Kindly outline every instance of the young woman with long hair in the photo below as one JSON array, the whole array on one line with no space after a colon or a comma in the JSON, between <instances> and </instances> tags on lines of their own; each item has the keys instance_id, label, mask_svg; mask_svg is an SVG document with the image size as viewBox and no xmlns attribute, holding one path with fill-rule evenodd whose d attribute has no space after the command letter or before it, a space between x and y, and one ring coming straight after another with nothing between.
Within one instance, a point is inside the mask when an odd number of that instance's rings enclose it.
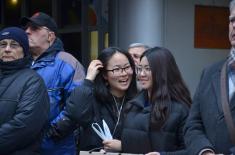
<instances>
[{"instance_id":1,"label":"young woman with long hair","mask_svg":"<svg viewBox=\"0 0 235 155\"><path fill-rule=\"evenodd\" d=\"M115 143L115 139L120 139L123 119L123 110L126 106L126 103L130 100L135 96L137 91L136 86L136 82L135 66L134 62L129 54L125 51L121 49L114 47L110 47L103 50L100 54L96 60L92 60L88 68L86 77L84 81L73 91L67 103L66 110L66 115L71 118L74 122L78 123L80 127L79 144L79 150L99 150L103 148L103 141L95 132L92 127L92 123L98 123L99 126L103 127L103 120L106 122L111 132L111 133Z\"/></svg>"},{"instance_id":2,"label":"young woman with long hair","mask_svg":"<svg viewBox=\"0 0 235 155\"><path fill-rule=\"evenodd\" d=\"M119 150L126 153L131 153L155 155L163 154L172 155L187 155L184 144L183 133L183 128L190 109L191 99L189 91L184 82L181 75L174 58L170 51L165 48L159 47L155 47L145 51L141 57L140 63L137 69L137 72L140 83L143 90L132 100L127 104L125 112L125 119L120 143ZM107 140L105 147L108 150L110 146L113 147Z\"/></svg>"}]
</instances>

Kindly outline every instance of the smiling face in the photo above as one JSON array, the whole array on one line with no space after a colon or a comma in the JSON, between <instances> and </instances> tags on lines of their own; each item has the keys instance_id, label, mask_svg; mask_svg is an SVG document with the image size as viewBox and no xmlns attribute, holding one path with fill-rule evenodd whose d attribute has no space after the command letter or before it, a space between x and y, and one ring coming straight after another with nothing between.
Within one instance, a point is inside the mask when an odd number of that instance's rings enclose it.
<instances>
[{"instance_id":1,"label":"smiling face","mask_svg":"<svg viewBox=\"0 0 235 155\"><path fill-rule=\"evenodd\" d=\"M105 73L104 77L107 81L109 85L110 91L112 94L118 97L120 97L124 95L126 91L129 87L132 80L133 72L132 68L130 66L130 62L129 62L127 57L121 53L116 52L111 58L110 58L107 64L106 71L106 75Z\"/></svg>"},{"instance_id":2,"label":"smiling face","mask_svg":"<svg viewBox=\"0 0 235 155\"><path fill-rule=\"evenodd\" d=\"M20 45L19 43L14 40L10 39L4 39L0 41L0 59L5 62L9 61L13 61L24 57L23 49Z\"/></svg>"},{"instance_id":3,"label":"smiling face","mask_svg":"<svg viewBox=\"0 0 235 155\"><path fill-rule=\"evenodd\" d=\"M141 60L139 65L137 69L137 72L138 76L141 86L141 88L148 90L149 94L151 92L153 83L152 78L152 74L151 69L149 65L149 63L146 56L144 56Z\"/></svg>"}]
</instances>

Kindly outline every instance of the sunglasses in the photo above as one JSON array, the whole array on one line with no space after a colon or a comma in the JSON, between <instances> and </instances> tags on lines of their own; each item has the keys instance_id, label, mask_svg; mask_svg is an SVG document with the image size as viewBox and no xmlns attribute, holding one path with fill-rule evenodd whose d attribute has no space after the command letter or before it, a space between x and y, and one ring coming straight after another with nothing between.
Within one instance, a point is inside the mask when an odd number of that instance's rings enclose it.
<instances>
[{"instance_id":1,"label":"sunglasses","mask_svg":"<svg viewBox=\"0 0 235 155\"><path fill-rule=\"evenodd\" d=\"M30 22L28 22L24 28L24 30L28 29L29 27L32 31L36 31L41 29L45 29L49 31L50 31L47 27L43 26L40 26L34 23Z\"/></svg>"}]
</instances>

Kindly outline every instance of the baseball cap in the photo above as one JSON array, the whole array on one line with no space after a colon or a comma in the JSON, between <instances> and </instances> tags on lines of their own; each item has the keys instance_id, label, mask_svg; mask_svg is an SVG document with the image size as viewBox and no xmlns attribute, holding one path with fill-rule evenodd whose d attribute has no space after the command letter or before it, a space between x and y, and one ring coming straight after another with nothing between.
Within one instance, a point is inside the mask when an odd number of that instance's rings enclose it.
<instances>
[{"instance_id":1,"label":"baseball cap","mask_svg":"<svg viewBox=\"0 0 235 155\"><path fill-rule=\"evenodd\" d=\"M21 24L22 26L26 26L27 24L27 23L31 22L39 26L44 26L46 27L57 34L57 25L53 18L48 15L45 13L42 12L38 12L33 15L34 16L28 17L23 17L21 20Z\"/></svg>"}]
</instances>

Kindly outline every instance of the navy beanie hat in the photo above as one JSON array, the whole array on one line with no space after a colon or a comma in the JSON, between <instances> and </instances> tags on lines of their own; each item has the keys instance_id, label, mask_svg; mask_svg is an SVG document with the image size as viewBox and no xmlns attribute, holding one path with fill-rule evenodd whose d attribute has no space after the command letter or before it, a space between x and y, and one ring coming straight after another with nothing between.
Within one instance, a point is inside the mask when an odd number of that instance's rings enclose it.
<instances>
[{"instance_id":1,"label":"navy beanie hat","mask_svg":"<svg viewBox=\"0 0 235 155\"><path fill-rule=\"evenodd\" d=\"M26 33L23 29L16 27L9 27L7 28L6 28L0 31L0 40L7 39L12 39L16 41L22 46L24 54L24 57L28 55L29 55L29 46L28 37Z\"/></svg>"}]
</instances>

